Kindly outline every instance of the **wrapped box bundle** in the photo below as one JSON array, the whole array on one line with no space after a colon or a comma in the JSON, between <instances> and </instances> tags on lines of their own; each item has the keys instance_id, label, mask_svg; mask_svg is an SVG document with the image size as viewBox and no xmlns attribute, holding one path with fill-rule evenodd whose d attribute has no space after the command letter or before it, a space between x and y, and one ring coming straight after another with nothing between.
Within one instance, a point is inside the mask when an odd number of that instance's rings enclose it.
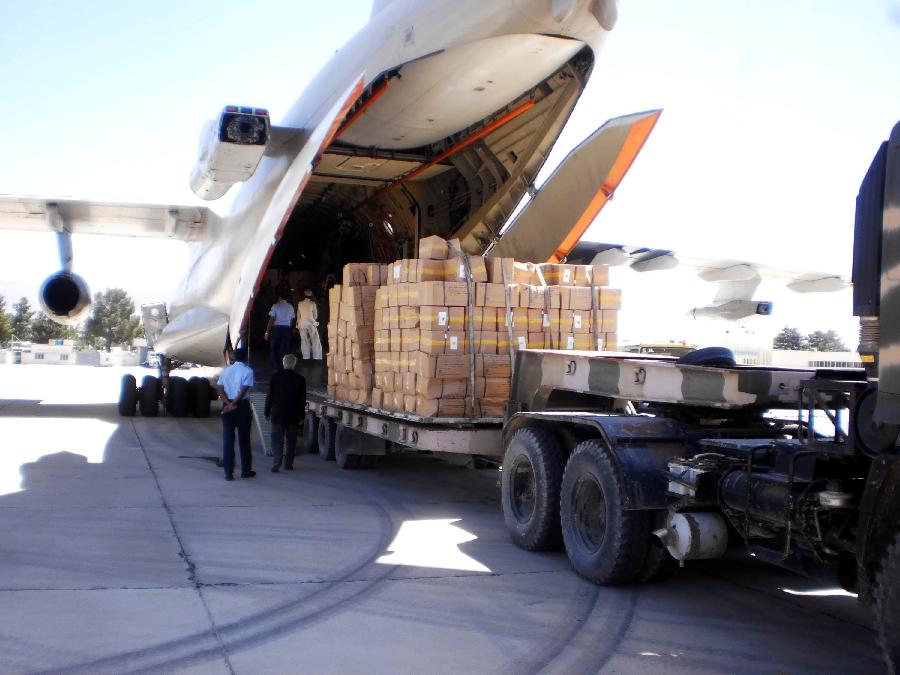
<instances>
[{"instance_id":1,"label":"wrapped box bundle","mask_svg":"<svg viewBox=\"0 0 900 675\"><path fill-rule=\"evenodd\" d=\"M507 258L464 256L457 243L433 236L419 240L419 258L398 260L388 265L354 264L345 266L342 286L332 289L329 331L329 394L339 399L426 417L502 417L509 397L515 351L525 349L616 350L617 315L621 305L621 292L608 287L608 267L601 265L531 264Z\"/></svg>"}]
</instances>

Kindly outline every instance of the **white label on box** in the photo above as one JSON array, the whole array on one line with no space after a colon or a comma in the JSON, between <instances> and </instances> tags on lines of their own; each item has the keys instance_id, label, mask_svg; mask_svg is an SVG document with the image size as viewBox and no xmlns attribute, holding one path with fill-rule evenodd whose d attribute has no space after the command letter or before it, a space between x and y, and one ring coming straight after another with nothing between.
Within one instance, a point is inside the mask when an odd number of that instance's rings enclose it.
<instances>
[{"instance_id":1,"label":"white label on box","mask_svg":"<svg viewBox=\"0 0 900 675\"><path fill-rule=\"evenodd\" d=\"M460 263L459 268L459 279L465 280L464 279L466 278L465 267L464 263Z\"/></svg>"},{"instance_id":2,"label":"white label on box","mask_svg":"<svg viewBox=\"0 0 900 675\"><path fill-rule=\"evenodd\" d=\"M518 345L520 350L523 350L527 348L527 342L525 337L523 336L517 336Z\"/></svg>"},{"instance_id":3,"label":"white label on box","mask_svg":"<svg viewBox=\"0 0 900 675\"><path fill-rule=\"evenodd\" d=\"M542 324L543 327L550 327L550 318L549 314L543 313L543 317Z\"/></svg>"},{"instance_id":4,"label":"white label on box","mask_svg":"<svg viewBox=\"0 0 900 675\"><path fill-rule=\"evenodd\" d=\"M575 344L575 340L574 336L568 336L567 339L567 349L570 350L574 350Z\"/></svg>"},{"instance_id":5,"label":"white label on box","mask_svg":"<svg viewBox=\"0 0 900 675\"><path fill-rule=\"evenodd\" d=\"M571 270L569 269L564 269L563 272L563 282L565 283L569 283L571 279Z\"/></svg>"},{"instance_id":6,"label":"white label on box","mask_svg":"<svg viewBox=\"0 0 900 675\"><path fill-rule=\"evenodd\" d=\"M395 280L399 280L401 277L401 266L400 264L396 264L393 269L393 276Z\"/></svg>"},{"instance_id":7,"label":"white label on box","mask_svg":"<svg viewBox=\"0 0 900 675\"><path fill-rule=\"evenodd\" d=\"M458 336L450 336L450 348L453 352L454 351L458 350Z\"/></svg>"},{"instance_id":8,"label":"white label on box","mask_svg":"<svg viewBox=\"0 0 900 675\"><path fill-rule=\"evenodd\" d=\"M444 311L438 311L438 326L447 326L448 322L448 312Z\"/></svg>"},{"instance_id":9,"label":"white label on box","mask_svg":"<svg viewBox=\"0 0 900 675\"><path fill-rule=\"evenodd\" d=\"M580 314L574 314L573 317L573 324L575 329L581 329L582 325L582 318Z\"/></svg>"},{"instance_id":10,"label":"white label on box","mask_svg":"<svg viewBox=\"0 0 900 675\"><path fill-rule=\"evenodd\" d=\"M603 347L602 346L603 342L602 338L597 338L597 351L602 351Z\"/></svg>"}]
</instances>

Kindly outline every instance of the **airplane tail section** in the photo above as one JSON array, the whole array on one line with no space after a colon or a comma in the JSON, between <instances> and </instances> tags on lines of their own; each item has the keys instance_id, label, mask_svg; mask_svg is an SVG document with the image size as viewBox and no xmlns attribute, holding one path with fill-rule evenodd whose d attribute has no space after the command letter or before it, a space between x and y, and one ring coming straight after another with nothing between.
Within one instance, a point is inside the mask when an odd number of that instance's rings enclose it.
<instances>
[{"instance_id":1,"label":"airplane tail section","mask_svg":"<svg viewBox=\"0 0 900 675\"><path fill-rule=\"evenodd\" d=\"M374 17L379 13L386 7L391 4L395 0L373 0L371 12L370 17Z\"/></svg>"}]
</instances>

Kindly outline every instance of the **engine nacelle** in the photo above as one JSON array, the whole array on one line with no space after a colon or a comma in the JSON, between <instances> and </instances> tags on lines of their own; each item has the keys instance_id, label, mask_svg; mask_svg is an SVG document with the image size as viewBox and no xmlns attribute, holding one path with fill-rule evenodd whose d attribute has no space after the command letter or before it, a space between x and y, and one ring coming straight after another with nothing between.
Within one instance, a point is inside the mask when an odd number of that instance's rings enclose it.
<instances>
[{"instance_id":1,"label":"engine nacelle","mask_svg":"<svg viewBox=\"0 0 900 675\"><path fill-rule=\"evenodd\" d=\"M254 173L266 149L270 136L270 122L268 112L264 109L248 107L226 106L217 119L208 121L201 134L198 162L193 169L190 182L193 192L202 199L213 200L220 198L236 183L248 180Z\"/></svg>"},{"instance_id":2,"label":"engine nacelle","mask_svg":"<svg viewBox=\"0 0 900 675\"><path fill-rule=\"evenodd\" d=\"M742 300L733 300L721 304L693 309L691 313L695 319L704 318L721 319L729 321L736 321L756 315L767 316L771 315L773 308L773 303L768 301Z\"/></svg>"},{"instance_id":3,"label":"engine nacelle","mask_svg":"<svg viewBox=\"0 0 900 675\"><path fill-rule=\"evenodd\" d=\"M43 283L39 292L39 299L43 312L53 320L60 324L73 326L83 319L90 309L91 299L89 288L83 278L71 272L61 271L50 275Z\"/></svg>"}]
</instances>

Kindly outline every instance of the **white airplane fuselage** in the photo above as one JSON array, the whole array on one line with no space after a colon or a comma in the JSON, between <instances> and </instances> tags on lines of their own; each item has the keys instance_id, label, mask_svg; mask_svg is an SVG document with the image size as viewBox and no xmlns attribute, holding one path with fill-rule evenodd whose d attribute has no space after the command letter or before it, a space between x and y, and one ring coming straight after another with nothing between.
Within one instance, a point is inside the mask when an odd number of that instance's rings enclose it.
<instances>
[{"instance_id":1,"label":"white airplane fuselage","mask_svg":"<svg viewBox=\"0 0 900 675\"><path fill-rule=\"evenodd\" d=\"M193 246L190 270L169 304L169 324L156 343L157 350L179 360L220 366L227 337L235 344L248 316L248 311L272 252L324 146L328 144L350 106L379 76L401 67L401 77L393 79L381 99L342 134L341 142L362 148L401 150L437 142L499 110L562 66L587 44L596 54L607 33L596 17L614 10L614 0L394 0L378 13L335 55L306 88L278 126L298 130L295 138L266 153L250 180L242 185L228 216L210 219L207 235Z\"/></svg>"}]
</instances>

